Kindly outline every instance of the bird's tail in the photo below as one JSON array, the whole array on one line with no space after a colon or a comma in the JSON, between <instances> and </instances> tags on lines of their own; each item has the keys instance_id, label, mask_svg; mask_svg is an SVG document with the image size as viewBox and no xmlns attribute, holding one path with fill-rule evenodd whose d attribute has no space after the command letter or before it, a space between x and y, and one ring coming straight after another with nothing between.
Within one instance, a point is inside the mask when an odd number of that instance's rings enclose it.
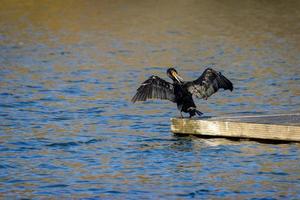
<instances>
[{"instance_id":1,"label":"bird's tail","mask_svg":"<svg viewBox=\"0 0 300 200\"><path fill-rule=\"evenodd\" d=\"M198 116L202 116L203 114L203 113L196 109L195 108L195 112Z\"/></svg>"},{"instance_id":2,"label":"bird's tail","mask_svg":"<svg viewBox=\"0 0 300 200\"><path fill-rule=\"evenodd\" d=\"M194 107L190 107L189 109L188 107L188 111L190 115L190 118L194 116L196 113L199 117L200 116L204 114L198 110Z\"/></svg>"}]
</instances>

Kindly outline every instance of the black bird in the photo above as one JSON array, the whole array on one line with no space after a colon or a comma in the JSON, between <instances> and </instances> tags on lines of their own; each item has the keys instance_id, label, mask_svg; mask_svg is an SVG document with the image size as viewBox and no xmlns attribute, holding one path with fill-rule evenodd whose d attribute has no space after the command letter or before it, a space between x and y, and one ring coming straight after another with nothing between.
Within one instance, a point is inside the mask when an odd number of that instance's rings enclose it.
<instances>
[{"instance_id":1,"label":"black bird","mask_svg":"<svg viewBox=\"0 0 300 200\"><path fill-rule=\"evenodd\" d=\"M169 100L176 103L182 117L182 112L188 113L190 114L190 118L196 115L201 116L203 113L196 109L196 106L193 100L193 95L201 99L206 99L215 93L221 88L232 91L233 89L233 84L224 76L221 73L210 68L206 69L199 78L193 81L185 81L178 75L177 71L173 68L169 68L167 71L167 75L173 80L173 84L157 76L153 75L141 84L131 101L134 103L137 101L145 101L148 99L160 99Z\"/></svg>"}]
</instances>

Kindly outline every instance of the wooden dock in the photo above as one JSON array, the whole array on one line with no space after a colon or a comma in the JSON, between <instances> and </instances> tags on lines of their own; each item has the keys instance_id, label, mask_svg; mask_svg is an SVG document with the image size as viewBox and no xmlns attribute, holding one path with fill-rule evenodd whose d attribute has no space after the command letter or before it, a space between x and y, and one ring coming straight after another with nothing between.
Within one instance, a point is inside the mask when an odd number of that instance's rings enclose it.
<instances>
[{"instance_id":1,"label":"wooden dock","mask_svg":"<svg viewBox=\"0 0 300 200\"><path fill-rule=\"evenodd\" d=\"M202 136L217 137L244 138L251 139L268 140L287 141L291 141L300 142L300 113L293 114L262 115L236 116L212 117L204 117L192 119L186 118L171 118L171 131L176 134L182 134Z\"/></svg>"}]
</instances>

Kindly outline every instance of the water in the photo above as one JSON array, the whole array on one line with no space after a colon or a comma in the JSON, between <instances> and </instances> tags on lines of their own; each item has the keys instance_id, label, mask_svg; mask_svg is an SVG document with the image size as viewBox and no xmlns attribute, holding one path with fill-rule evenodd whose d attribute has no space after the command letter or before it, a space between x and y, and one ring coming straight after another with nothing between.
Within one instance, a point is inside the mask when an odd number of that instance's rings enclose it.
<instances>
[{"instance_id":1,"label":"water","mask_svg":"<svg viewBox=\"0 0 300 200\"><path fill-rule=\"evenodd\" d=\"M176 137L170 131L170 117L179 116L176 106L167 101L149 101L145 103L131 104L130 100L139 84L149 76L155 74L166 79L165 70L173 65L185 79L196 79L207 65L221 71L236 85L234 92L221 92L213 96L207 101L197 101L200 110L207 115L238 114L267 114L300 112L300 74L299 1L233 1L136 1L127 1L54 1L50 2L22 1L2 1L0 7L0 182L0 199L11 199L61 198L70 199L190 199L194 198L227 199L300 199L300 144L267 144L250 141L231 141L224 139L203 139L192 137Z\"/></svg>"}]
</instances>

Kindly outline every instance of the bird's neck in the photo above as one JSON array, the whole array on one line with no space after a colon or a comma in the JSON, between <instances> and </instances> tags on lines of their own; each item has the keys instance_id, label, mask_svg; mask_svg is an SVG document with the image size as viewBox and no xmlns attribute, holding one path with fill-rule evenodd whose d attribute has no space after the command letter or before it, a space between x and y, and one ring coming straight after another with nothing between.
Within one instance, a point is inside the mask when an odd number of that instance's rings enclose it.
<instances>
[{"instance_id":1,"label":"bird's neck","mask_svg":"<svg viewBox=\"0 0 300 200\"><path fill-rule=\"evenodd\" d=\"M183 81L179 81L175 79L174 81L173 79L173 83L176 84L182 85L184 82Z\"/></svg>"}]
</instances>

